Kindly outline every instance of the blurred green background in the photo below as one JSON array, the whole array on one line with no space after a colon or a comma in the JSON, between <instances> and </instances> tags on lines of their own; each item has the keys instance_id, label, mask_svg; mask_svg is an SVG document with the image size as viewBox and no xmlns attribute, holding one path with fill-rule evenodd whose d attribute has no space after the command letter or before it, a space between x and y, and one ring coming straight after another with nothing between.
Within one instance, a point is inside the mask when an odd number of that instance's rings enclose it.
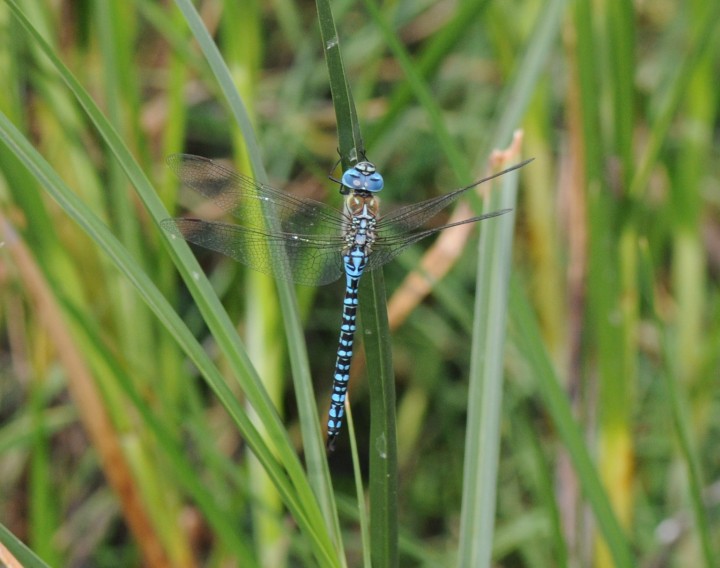
<instances>
[{"instance_id":1,"label":"blurred green background","mask_svg":"<svg viewBox=\"0 0 720 568\"><path fill-rule=\"evenodd\" d=\"M171 2L97 0L0 2L0 225L0 519L4 546L16 544L6 528L51 566L369 566L369 543L359 495L367 470L369 402L362 364L351 380L356 442L343 433L336 453L327 458L308 447L307 428L324 428L343 286L296 289L302 334L289 328L286 298L272 280L200 249L197 290L179 280L172 253L155 222L167 210L210 218L218 213L179 189L163 160L176 151L233 159L247 173L249 156L258 151L272 185L339 206L342 201L327 176L337 158L337 133L315 3L206 0L195 3L246 106L257 140L242 135L219 82L191 33L190 19ZM497 566L714 566L720 537L720 173L718 158L720 2L487 1L367 0L332 4L347 74L369 155L385 176L384 202L407 204L449 191L484 176L490 152L508 146L513 129L525 131L520 158L535 157L520 173L501 408L496 430L479 434L500 446L494 499L482 509L495 523L475 537L463 513L463 468L475 450L465 444L478 238L472 238L447 276L402 322L390 320L397 394L399 561L400 566L479 566L461 542L493 542L480 556ZM422 243L384 269L388 295L400 287L429 244ZM314 388L291 381L305 356ZM63 63L79 83L67 83L52 56ZM203 270L227 312L224 316L202 276Z\"/></svg>"}]
</instances>

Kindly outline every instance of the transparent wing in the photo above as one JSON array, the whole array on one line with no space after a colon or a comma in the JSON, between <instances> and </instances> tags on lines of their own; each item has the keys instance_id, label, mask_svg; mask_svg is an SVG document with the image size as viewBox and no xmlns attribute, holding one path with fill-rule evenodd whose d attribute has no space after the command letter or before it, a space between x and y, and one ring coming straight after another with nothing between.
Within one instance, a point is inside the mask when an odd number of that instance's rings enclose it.
<instances>
[{"instance_id":1,"label":"transparent wing","mask_svg":"<svg viewBox=\"0 0 720 568\"><path fill-rule=\"evenodd\" d=\"M161 224L165 230L193 243L226 255L256 270L286 280L307 285L325 284L336 280L343 274L342 251L347 245L343 235L350 220L345 213L314 200L295 197L253 180L206 158L185 154L176 154L168 158L168 163L181 181L242 221L243 226L192 219L165 219ZM398 209L379 219L376 226L376 238L366 266L371 270L389 262L411 244L449 227L476 222L509 212L504 210L431 229L414 231L469 189L523 166L528 160L451 193Z\"/></svg>"},{"instance_id":2,"label":"transparent wing","mask_svg":"<svg viewBox=\"0 0 720 568\"><path fill-rule=\"evenodd\" d=\"M475 182L465 187L455 190L450 193L417 203L398 208L381 217L378 222L377 228L378 234L386 233L395 233L413 230L421 226L443 209L455 201L465 192L479 185L522 167L533 159L530 159ZM476 221L482 219L476 217Z\"/></svg>"},{"instance_id":3,"label":"transparent wing","mask_svg":"<svg viewBox=\"0 0 720 568\"><path fill-rule=\"evenodd\" d=\"M181 181L242 221L243 225L261 230L268 229L273 232L336 235L340 233L346 221L346 215L341 211L312 199L296 197L247 177L206 158L187 154L174 154L167 159L168 164Z\"/></svg>"},{"instance_id":4,"label":"transparent wing","mask_svg":"<svg viewBox=\"0 0 720 568\"><path fill-rule=\"evenodd\" d=\"M256 229L237 225L186 218L164 219L160 225L171 234L182 238L195 244L226 255L257 271L272 275L277 278L305 285L321 285L335 281L343 274L342 249L346 242L339 236L322 236L291 233L269 233Z\"/></svg>"},{"instance_id":5,"label":"transparent wing","mask_svg":"<svg viewBox=\"0 0 720 568\"><path fill-rule=\"evenodd\" d=\"M478 222L483 220L502 215L511 211L511 209L504 209L480 216L437 227L410 233L398 231L393 231L394 226L379 226L378 234L372 248L372 251L368 258L367 269L372 270L384 265L391 261L409 246L425 238L448 228L466 224Z\"/></svg>"}]
</instances>

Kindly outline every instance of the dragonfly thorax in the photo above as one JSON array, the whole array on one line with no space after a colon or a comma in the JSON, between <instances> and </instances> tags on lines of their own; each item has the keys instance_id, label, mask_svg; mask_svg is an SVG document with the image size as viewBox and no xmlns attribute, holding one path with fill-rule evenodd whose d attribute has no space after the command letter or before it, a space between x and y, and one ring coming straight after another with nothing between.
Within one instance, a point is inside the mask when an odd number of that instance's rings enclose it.
<instances>
[{"instance_id":1,"label":"dragonfly thorax","mask_svg":"<svg viewBox=\"0 0 720 568\"><path fill-rule=\"evenodd\" d=\"M344 172L341 179L342 186L352 191L360 191L377 192L383 189L384 183L382 175L377 172L375 166L371 162L363 161L358 163Z\"/></svg>"},{"instance_id":2,"label":"dragonfly thorax","mask_svg":"<svg viewBox=\"0 0 720 568\"><path fill-rule=\"evenodd\" d=\"M379 199L370 193L365 194L359 193L349 195L346 199L346 207L349 215L353 217L362 216L372 216L373 218L377 216L379 211Z\"/></svg>"},{"instance_id":3,"label":"dragonfly thorax","mask_svg":"<svg viewBox=\"0 0 720 568\"><path fill-rule=\"evenodd\" d=\"M369 252L375 240L375 230L379 205L379 200L371 194L366 192L363 192L349 195L346 199L346 207L350 220L345 236L345 240L348 247L358 246L365 249Z\"/></svg>"}]
</instances>

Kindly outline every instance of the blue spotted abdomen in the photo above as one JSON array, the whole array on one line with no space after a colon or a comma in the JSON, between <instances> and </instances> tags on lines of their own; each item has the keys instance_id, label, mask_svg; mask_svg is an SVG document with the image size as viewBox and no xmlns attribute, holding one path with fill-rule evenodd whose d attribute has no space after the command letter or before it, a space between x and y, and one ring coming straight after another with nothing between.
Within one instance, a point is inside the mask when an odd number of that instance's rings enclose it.
<instances>
[{"instance_id":1,"label":"blue spotted abdomen","mask_svg":"<svg viewBox=\"0 0 720 568\"><path fill-rule=\"evenodd\" d=\"M344 257L346 276L346 286L343 304L342 317L336 361L334 373L330 407L329 411L327 448L332 451L337 437L342 427L344 415L344 406L347 394L351 361L353 352L354 335L356 330L356 321L358 302L358 292L359 278L362 274L367 257L360 247L355 247Z\"/></svg>"}]
</instances>

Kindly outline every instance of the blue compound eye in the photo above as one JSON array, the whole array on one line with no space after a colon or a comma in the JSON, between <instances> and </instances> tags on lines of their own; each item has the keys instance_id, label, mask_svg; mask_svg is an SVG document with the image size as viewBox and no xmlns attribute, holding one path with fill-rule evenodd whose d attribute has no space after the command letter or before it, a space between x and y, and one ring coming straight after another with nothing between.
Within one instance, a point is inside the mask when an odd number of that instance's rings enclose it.
<instances>
[{"instance_id":1,"label":"blue compound eye","mask_svg":"<svg viewBox=\"0 0 720 568\"><path fill-rule=\"evenodd\" d=\"M382 190L384 186L384 181L382 176L378 173L375 173L367 177L367 187L365 188L369 191L374 192Z\"/></svg>"},{"instance_id":2,"label":"blue compound eye","mask_svg":"<svg viewBox=\"0 0 720 568\"><path fill-rule=\"evenodd\" d=\"M345 171L341 179L342 185L352 190L361 190L373 192L380 191L384 184L382 176L376 172L375 166L369 162L360 162L355 166Z\"/></svg>"},{"instance_id":3,"label":"blue compound eye","mask_svg":"<svg viewBox=\"0 0 720 568\"><path fill-rule=\"evenodd\" d=\"M353 168L351 168L344 172L342 176L341 181L342 185L350 189L361 189L362 183L362 177L360 173Z\"/></svg>"}]
</instances>

